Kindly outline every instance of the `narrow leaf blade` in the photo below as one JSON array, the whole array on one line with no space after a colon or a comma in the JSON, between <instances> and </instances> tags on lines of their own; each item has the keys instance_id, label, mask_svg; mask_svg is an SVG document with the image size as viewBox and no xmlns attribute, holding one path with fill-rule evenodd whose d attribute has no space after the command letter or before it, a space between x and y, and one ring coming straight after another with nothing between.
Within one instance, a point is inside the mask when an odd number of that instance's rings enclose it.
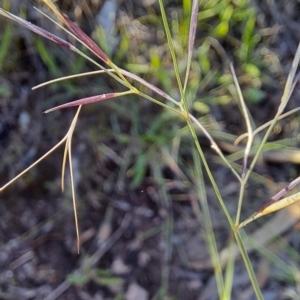
<instances>
[{"instance_id":1,"label":"narrow leaf blade","mask_svg":"<svg viewBox=\"0 0 300 300\"><path fill-rule=\"evenodd\" d=\"M72 50L73 46L71 44L57 36L40 27L33 24L8 12L0 8L0 15L2 15L18 23L22 26L34 32L43 37L48 39L53 42L68 49Z\"/></svg>"},{"instance_id":2,"label":"narrow leaf blade","mask_svg":"<svg viewBox=\"0 0 300 300\"><path fill-rule=\"evenodd\" d=\"M108 64L109 66L111 63L111 62L107 55L103 52L95 42L90 38L74 23L66 16L64 14L63 18L64 16L65 23L72 32L85 44L88 49L89 49L104 62Z\"/></svg>"},{"instance_id":3,"label":"narrow leaf blade","mask_svg":"<svg viewBox=\"0 0 300 300\"><path fill-rule=\"evenodd\" d=\"M87 97L83 98L70 102L63 104L47 110L43 113L47 113L62 109L76 106L89 104L106 100L124 95L124 93L106 93L108 94L104 94Z\"/></svg>"},{"instance_id":4,"label":"narrow leaf blade","mask_svg":"<svg viewBox=\"0 0 300 300\"><path fill-rule=\"evenodd\" d=\"M67 27L81 40L84 45L103 61L108 64L112 63L111 62L108 57L99 47L95 42L91 39L73 22L65 15L61 13L57 7L49 0L43 0L46 5L50 8L66 27Z\"/></svg>"},{"instance_id":5,"label":"narrow leaf blade","mask_svg":"<svg viewBox=\"0 0 300 300\"><path fill-rule=\"evenodd\" d=\"M274 202L267 206L264 205L259 211L255 213L243 222L239 224L239 229L245 226L255 220L263 216L279 210L288 206L300 200L300 192L284 198L278 201Z\"/></svg>"}]
</instances>

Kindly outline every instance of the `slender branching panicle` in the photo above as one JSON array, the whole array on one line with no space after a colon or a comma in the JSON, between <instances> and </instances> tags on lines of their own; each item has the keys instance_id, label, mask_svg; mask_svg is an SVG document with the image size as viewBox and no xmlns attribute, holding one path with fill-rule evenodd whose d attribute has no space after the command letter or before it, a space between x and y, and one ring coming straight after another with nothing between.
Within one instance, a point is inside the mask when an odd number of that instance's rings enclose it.
<instances>
[{"instance_id":1,"label":"slender branching panicle","mask_svg":"<svg viewBox=\"0 0 300 300\"><path fill-rule=\"evenodd\" d=\"M190 6L189 29L187 38L187 44L184 74L180 74L183 67L179 65L176 49L163 0L158 0L167 43L172 63L176 85L180 99L176 100L169 94L130 71L118 67L91 38L84 33L79 27L66 16L60 12L56 5L49 0L42 0L56 16L57 21L45 15L50 20L79 42L90 51L90 56L67 41L1 8L0 15L11 20L58 45L76 53L92 63L98 69L93 72L79 74L56 79L36 86L35 89L61 81L82 76L101 75L109 76L120 84L122 91L104 93L82 98L47 109L46 113L77 106L77 111L64 137L46 153L31 165L0 188L0 193L60 147L64 145L61 186L64 191L64 183L66 164L69 163L72 196L79 253L80 248L79 237L80 237L76 203L76 195L72 162L72 138L83 106L98 102L107 101L132 95L138 101L142 98L146 99L170 112L185 123L195 147L191 151L193 159L194 169L190 185L198 198L193 203L193 209L199 221L203 223L212 264L216 278L219 299L230 299L236 254L234 248L236 244L246 266L257 299L263 299L261 291L246 248L246 239L243 230L238 230L256 219L300 200L300 192L290 196L285 195L300 182L300 177L294 180L268 200L261 208L244 221L240 222L246 188L249 183L249 179L277 122L296 112L299 108L283 113L299 79L297 72L300 56L300 47L298 47L277 111L271 120L257 128L248 108L233 65L229 63L232 83L236 90L238 104L241 116L247 132L235 140L235 147L244 139L248 140L242 149L243 155L242 163L239 167L223 153L216 140L215 136L191 110L188 100L191 69L194 57L194 48L199 20L199 0L193 0ZM204 136L222 164L226 166L233 175L239 187L239 194L235 216L230 212L202 147L202 141L200 136ZM219 253L210 211L204 178L208 178L231 231L230 251L224 256ZM220 34L226 29L226 25L215 30L215 34ZM264 132L259 144L256 144L255 137ZM101 65L96 59L101 60Z\"/></svg>"}]
</instances>

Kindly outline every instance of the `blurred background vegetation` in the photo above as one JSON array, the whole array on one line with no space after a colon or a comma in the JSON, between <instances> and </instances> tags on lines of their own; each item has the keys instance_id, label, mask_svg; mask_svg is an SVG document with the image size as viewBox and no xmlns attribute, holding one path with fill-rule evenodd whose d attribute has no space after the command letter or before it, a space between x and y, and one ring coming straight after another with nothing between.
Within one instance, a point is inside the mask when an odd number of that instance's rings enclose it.
<instances>
[{"instance_id":1,"label":"blurred background vegetation","mask_svg":"<svg viewBox=\"0 0 300 300\"><path fill-rule=\"evenodd\" d=\"M85 106L77 126L73 142L73 158L81 235L81 253L77 256L75 231L70 186L62 195L60 184L62 149L56 152L1 194L0 209L2 213L0 224L0 299L216 299L217 295L213 273L205 243L206 237L197 218L192 182L195 176L193 156L193 143L185 124L173 114L137 97L124 98ZM254 123L258 126L272 119L277 109L282 91L299 39L299 27L297 23L298 1L211 0L202 0L188 89L188 104L191 111L205 126L231 161L240 163L243 155L239 146L234 145L234 140L246 131L238 108L236 92L228 66L229 61L233 62L243 93ZM5 183L42 155L64 136L74 114L73 108L44 115L43 111L56 105L83 97L120 90L117 83L103 75L91 76L64 81L32 92L31 87L57 77L95 70L93 66L82 58L45 40L1 17L0 28L0 144L2 157L0 165L0 185ZM101 46L115 64L136 74L159 87L176 99L180 98L157 1L62 0L55 3ZM265 299L297 299L299 283L299 215L288 210L279 220L272 216L249 226L250 241L266 224L274 230L268 237L263 231L258 242L263 245L251 255ZM286 183L297 177L299 160L298 145L299 119L296 114L278 123L262 159L256 169L247 192L243 217L248 216ZM173 1L164 1L180 70L184 75L191 0ZM199 138L230 211L234 213L239 185L230 172L212 151L206 139L199 134ZM20 0L0 0L1 7L66 39L66 35L32 7L35 6L49 14L40 1ZM208 184L207 191L214 228L220 254L231 238L230 231L216 200L212 189ZM234 275L232 299L253 299L251 285L242 262L237 261ZM298 89L287 108L297 107Z\"/></svg>"}]
</instances>

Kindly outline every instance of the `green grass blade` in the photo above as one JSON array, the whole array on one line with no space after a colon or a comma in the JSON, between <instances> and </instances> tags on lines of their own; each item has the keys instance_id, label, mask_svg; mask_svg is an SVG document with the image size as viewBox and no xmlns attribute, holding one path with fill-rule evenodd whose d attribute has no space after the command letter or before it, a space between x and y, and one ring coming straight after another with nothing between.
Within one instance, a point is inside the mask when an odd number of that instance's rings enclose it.
<instances>
[{"instance_id":1,"label":"green grass blade","mask_svg":"<svg viewBox=\"0 0 300 300\"><path fill-rule=\"evenodd\" d=\"M198 153L193 148L193 160L195 168L195 177L197 189L198 199L200 203L202 210L202 214L199 210L195 212L199 221L204 224L206 240L212 262L214 268L214 272L216 280L219 298L222 299L225 290L223 277L222 272L222 268L219 255L213 227L209 209L204 181L203 176L201 164Z\"/></svg>"},{"instance_id":2,"label":"green grass blade","mask_svg":"<svg viewBox=\"0 0 300 300\"><path fill-rule=\"evenodd\" d=\"M199 6L199 1L197 0L193 0L193 2L191 14L190 26L188 42L188 46L187 65L185 79L184 83L183 94L185 95L186 90L188 81L191 64L192 59L192 55L194 47L195 38L197 27L198 22Z\"/></svg>"},{"instance_id":3,"label":"green grass blade","mask_svg":"<svg viewBox=\"0 0 300 300\"><path fill-rule=\"evenodd\" d=\"M246 169L247 167L248 158L251 148L253 141L253 130L251 125L250 114L246 105L241 89L236 76L235 71L232 64L230 64L230 67L234 82L235 85L237 90L238 96L240 103L243 117L244 117L247 129L247 138L248 136L247 144L245 150L243 163L242 174L242 178L244 178Z\"/></svg>"},{"instance_id":4,"label":"green grass blade","mask_svg":"<svg viewBox=\"0 0 300 300\"><path fill-rule=\"evenodd\" d=\"M0 56L0 71L5 71L3 70L4 66L4 61L7 56L8 58L8 54L10 43L12 39L13 30L13 26L11 24L7 24L5 27L5 29L1 39Z\"/></svg>"},{"instance_id":5,"label":"green grass blade","mask_svg":"<svg viewBox=\"0 0 300 300\"><path fill-rule=\"evenodd\" d=\"M225 278L224 282L225 288L223 295L224 296L224 300L232 298L231 297L231 295L233 283L234 270L235 264L234 245L235 247L234 241L235 240L231 239L229 247L229 255L228 260L226 265Z\"/></svg>"},{"instance_id":6,"label":"green grass blade","mask_svg":"<svg viewBox=\"0 0 300 300\"><path fill-rule=\"evenodd\" d=\"M243 181L243 184L246 185L250 175L259 158L266 143L271 133L286 105L292 93L292 91L295 85L294 82L297 69L299 64L300 58L300 42L299 44L293 61L291 70L290 70L281 101L277 112L274 118L271 122L269 127L260 144L258 149L246 174ZM240 191L239 199L243 199L245 190L243 187ZM238 213L236 217L236 227L240 220L240 213Z\"/></svg>"},{"instance_id":7,"label":"green grass blade","mask_svg":"<svg viewBox=\"0 0 300 300\"><path fill-rule=\"evenodd\" d=\"M172 57L174 70L177 81L177 85L178 85L182 100L184 98L182 82L180 77L178 65L176 56L172 40L170 29L168 23L167 18L162 0L159 0L159 2L162 18L166 35L170 53Z\"/></svg>"},{"instance_id":8,"label":"green grass blade","mask_svg":"<svg viewBox=\"0 0 300 300\"><path fill-rule=\"evenodd\" d=\"M242 237L240 231L235 231L235 237L244 262L250 278L255 294L258 300L262 300L264 299L257 281L257 279L250 260L244 245L244 242Z\"/></svg>"}]
</instances>

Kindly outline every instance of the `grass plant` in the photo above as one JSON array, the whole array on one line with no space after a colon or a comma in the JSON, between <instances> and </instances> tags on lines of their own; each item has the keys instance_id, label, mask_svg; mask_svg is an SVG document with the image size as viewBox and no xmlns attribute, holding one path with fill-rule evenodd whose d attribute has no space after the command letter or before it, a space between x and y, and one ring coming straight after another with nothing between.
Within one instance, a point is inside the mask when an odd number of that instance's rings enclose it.
<instances>
[{"instance_id":1,"label":"grass plant","mask_svg":"<svg viewBox=\"0 0 300 300\"><path fill-rule=\"evenodd\" d=\"M260 38L255 33L255 14L253 9L245 9L246 1L241 1L236 9L225 1L202 1L200 17L199 15L199 1L183 1L184 18L181 25L176 19L170 23L162 0L158 1L168 49L173 68L172 81L161 79L162 86L168 90L177 85L177 92L168 93L133 73L119 67L78 27L67 17L61 13L50 0L43 0L56 16L59 21L51 20L84 46L94 55L90 56L74 45L37 26L22 19L1 8L0 15L12 20L41 36L81 56L100 69L92 73L73 75L42 84L36 88L67 79L90 75L108 75L121 86L121 90L83 98L48 109L45 114L70 107L78 107L75 115L65 136L49 151L1 188L1 192L64 144L61 187L64 191L65 170L68 161L70 172L71 186L76 230L78 241L78 252L80 237L76 203L76 194L72 164L72 138L83 106L106 100L131 96L137 99L144 98L166 110L165 118L169 122L171 114L177 118L179 123L184 122L193 143L190 147L193 163L193 172L187 176L180 168L177 158L170 156L167 162L177 173L180 178L186 181L199 202L194 203L193 210L199 221L203 226L217 284L219 299L230 299L232 292L235 257L234 245L237 245L247 270L257 299L264 299L246 247L246 235L242 227L259 217L284 207L300 199L299 193L285 197L286 193L296 186L300 180L297 178L271 198L269 203L244 222L241 222L241 215L244 202L246 189L255 167L265 148L269 145L268 140L277 122L297 110L284 113L298 79L297 72L300 56L300 46L296 53L277 112L270 121L257 128L249 110L233 66L228 63L231 75L226 78L219 76L217 81L223 81L227 85L235 86L236 99L247 132L237 140L248 139L242 150L242 163L238 167L231 156L226 157L207 126L203 125L201 120L191 112L192 102L198 86L204 90L210 85L210 78L215 78L214 71L210 69L209 49L214 46L222 53L220 45L213 39L217 38L230 38L230 22L244 20L244 29L238 54L243 66L243 70L253 79L260 79L259 67L251 56ZM138 124L135 133L139 142L140 152L136 161L131 167L133 187L139 186L145 177L146 168L150 166L160 188L161 198L166 201L160 204L172 212L172 205L159 164L155 163L149 164L158 148L165 157L182 143L180 134L173 139L163 128L165 120L160 116L150 124L147 131L142 134L138 132ZM203 141L200 135L204 136L210 145L211 149L234 176L239 186L239 194L235 215L230 212L202 145ZM219 252L207 195L207 180L212 187L227 222L231 237L227 259L225 263ZM196 65L194 60L195 54L194 48L197 29L207 19L211 18L218 13L219 23L213 31L214 38L205 38L199 48L200 68L203 72L202 76L195 76ZM84 274L72 274L69 284L80 284L90 280L86 274L96 280L109 284L116 279L101 270L94 269ZM161 289L158 293L158 299L167 298L169 275L168 263L172 252L171 246L165 252ZM53 58L39 40L36 45L45 62L53 73L59 75L59 68L53 64ZM171 240L173 223L172 215L168 214L162 229L166 240ZM154 73L158 74L162 69L162 62L157 54L153 53L150 58ZM99 260L103 252L88 259L90 269ZM133 123L140 124L139 112L134 113L132 109ZM180 53L176 46L177 42L186 47L186 52ZM3 45L0 49L0 61L2 61L7 48ZM181 31L188 32L188 38L184 40ZM10 33L9 26L3 35L8 38ZM94 56L101 60L101 64L94 60ZM174 95L179 95L180 100L176 100ZM192 80L192 88L188 87ZM259 141L255 140L259 134Z\"/></svg>"}]
</instances>

